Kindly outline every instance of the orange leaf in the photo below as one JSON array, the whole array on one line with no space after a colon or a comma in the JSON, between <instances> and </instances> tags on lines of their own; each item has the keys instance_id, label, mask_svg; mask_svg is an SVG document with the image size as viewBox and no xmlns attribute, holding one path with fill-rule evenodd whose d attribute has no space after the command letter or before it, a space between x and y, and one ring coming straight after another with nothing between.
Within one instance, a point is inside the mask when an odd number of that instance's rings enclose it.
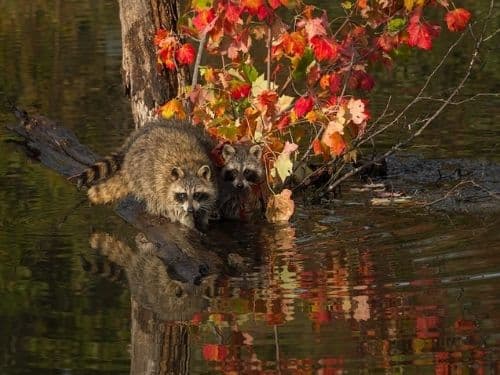
<instances>
[{"instance_id":1,"label":"orange leaf","mask_svg":"<svg viewBox=\"0 0 500 375\"><path fill-rule=\"evenodd\" d=\"M337 45L333 42L325 37L316 36L312 38L311 43L313 50L315 56L318 61L330 61L334 60L338 57L339 53L339 49Z\"/></svg>"},{"instance_id":2,"label":"orange leaf","mask_svg":"<svg viewBox=\"0 0 500 375\"><path fill-rule=\"evenodd\" d=\"M224 360L227 356L229 352L228 348L224 345L220 344L205 344L203 347L202 351L204 359L208 361L215 361L220 362Z\"/></svg>"},{"instance_id":3,"label":"orange leaf","mask_svg":"<svg viewBox=\"0 0 500 375\"><path fill-rule=\"evenodd\" d=\"M163 117L167 119L171 118L175 116L179 119L186 119L187 116L182 104L178 99L172 99L159 108L159 111Z\"/></svg>"},{"instance_id":4,"label":"orange leaf","mask_svg":"<svg viewBox=\"0 0 500 375\"><path fill-rule=\"evenodd\" d=\"M313 149L314 154L316 155L320 155L322 154L322 150L321 141L319 139L315 139L312 143Z\"/></svg>"},{"instance_id":5,"label":"orange leaf","mask_svg":"<svg viewBox=\"0 0 500 375\"><path fill-rule=\"evenodd\" d=\"M273 195L269 198L267 206L265 215L268 221L272 223L280 222L284 222L288 221L294 212L294 202L291 198L292 193L289 189L284 189L281 193L277 195Z\"/></svg>"},{"instance_id":6,"label":"orange leaf","mask_svg":"<svg viewBox=\"0 0 500 375\"><path fill-rule=\"evenodd\" d=\"M330 137L328 146L329 146L331 151L333 155L338 156L342 154L345 151L346 147L346 143L344 139L340 133L338 132L334 132Z\"/></svg>"}]
</instances>

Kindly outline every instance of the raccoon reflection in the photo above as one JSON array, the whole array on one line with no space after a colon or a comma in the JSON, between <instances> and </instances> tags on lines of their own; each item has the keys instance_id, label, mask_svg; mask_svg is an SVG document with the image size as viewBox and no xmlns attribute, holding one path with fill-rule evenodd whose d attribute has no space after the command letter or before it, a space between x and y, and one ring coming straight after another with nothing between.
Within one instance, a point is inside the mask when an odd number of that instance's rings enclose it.
<instances>
[{"instance_id":1,"label":"raccoon reflection","mask_svg":"<svg viewBox=\"0 0 500 375\"><path fill-rule=\"evenodd\" d=\"M262 210L262 206L261 197L258 191L265 174L264 167L262 161L262 149L260 145L231 145L227 144L223 146L221 154L224 164L220 171L219 186L218 212L221 218L232 219L248 219Z\"/></svg>"}]
</instances>

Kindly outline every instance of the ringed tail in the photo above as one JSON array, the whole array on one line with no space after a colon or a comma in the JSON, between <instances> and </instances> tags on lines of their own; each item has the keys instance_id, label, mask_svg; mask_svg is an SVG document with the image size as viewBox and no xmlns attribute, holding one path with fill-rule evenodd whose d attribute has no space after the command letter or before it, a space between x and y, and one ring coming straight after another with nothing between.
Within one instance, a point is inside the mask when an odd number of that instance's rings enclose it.
<instances>
[{"instance_id":1,"label":"ringed tail","mask_svg":"<svg viewBox=\"0 0 500 375\"><path fill-rule=\"evenodd\" d=\"M109 177L116 173L121 167L124 158L124 154L120 152L114 152L100 160L85 170L81 173L77 175L70 177L70 180L76 181L77 187L80 188L83 186L87 186L88 187L101 180Z\"/></svg>"},{"instance_id":2,"label":"ringed tail","mask_svg":"<svg viewBox=\"0 0 500 375\"><path fill-rule=\"evenodd\" d=\"M91 202L95 204L105 204L110 203L116 201L125 197L129 194L129 190L126 182L120 171L106 180L98 183L95 185L91 186L87 192L88 197Z\"/></svg>"}]
</instances>

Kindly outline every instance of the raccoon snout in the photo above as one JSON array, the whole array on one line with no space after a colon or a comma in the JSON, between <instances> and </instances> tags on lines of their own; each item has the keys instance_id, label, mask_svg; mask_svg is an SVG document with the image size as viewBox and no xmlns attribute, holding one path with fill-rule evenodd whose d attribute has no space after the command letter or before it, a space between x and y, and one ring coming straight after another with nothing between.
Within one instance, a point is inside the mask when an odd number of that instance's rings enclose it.
<instances>
[{"instance_id":1,"label":"raccoon snout","mask_svg":"<svg viewBox=\"0 0 500 375\"><path fill-rule=\"evenodd\" d=\"M244 186L243 182L237 182L235 185L237 189L243 189L244 187Z\"/></svg>"}]
</instances>

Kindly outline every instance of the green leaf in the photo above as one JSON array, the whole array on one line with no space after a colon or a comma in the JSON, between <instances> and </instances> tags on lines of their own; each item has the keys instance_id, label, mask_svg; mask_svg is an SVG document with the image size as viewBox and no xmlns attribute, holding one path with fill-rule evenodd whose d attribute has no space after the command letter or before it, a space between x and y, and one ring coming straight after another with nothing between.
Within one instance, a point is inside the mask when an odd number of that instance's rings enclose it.
<instances>
[{"instance_id":1,"label":"green leaf","mask_svg":"<svg viewBox=\"0 0 500 375\"><path fill-rule=\"evenodd\" d=\"M242 70L246 78L249 82L253 82L258 78L259 74L255 67L252 65L246 64L242 64Z\"/></svg>"},{"instance_id":2,"label":"green leaf","mask_svg":"<svg viewBox=\"0 0 500 375\"><path fill-rule=\"evenodd\" d=\"M388 31L393 33L398 32L403 29L406 25L406 19L402 18L395 18L391 20L387 23Z\"/></svg>"},{"instance_id":3,"label":"green leaf","mask_svg":"<svg viewBox=\"0 0 500 375\"><path fill-rule=\"evenodd\" d=\"M300 59L292 74L293 79L298 81L301 80L305 80L307 72L307 70L310 64L314 61L314 57L313 52L310 48L307 48L304 53L304 54Z\"/></svg>"},{"instance_id":4,"label":"green leaf","mask_svg":"<svg viewBox=\"0 0 500 375\"><path fill-rule=\"evenodd\" d=\"M351 1L345 1L341 3L341 5L344 9L349 10L352 8L352 4L353 5Z\"/></svg>"},{"instance_id":5,"label":"green leaf","mask_svg":"<svg viewBox=\"0 0 500 375\"><path fill-rule=\"evenodd\" d=\"M193 0L192 3L192 8L198 11L205 10L203 9L211 8L213 4L213 0Z\"/></svg>"}]
</instances>

